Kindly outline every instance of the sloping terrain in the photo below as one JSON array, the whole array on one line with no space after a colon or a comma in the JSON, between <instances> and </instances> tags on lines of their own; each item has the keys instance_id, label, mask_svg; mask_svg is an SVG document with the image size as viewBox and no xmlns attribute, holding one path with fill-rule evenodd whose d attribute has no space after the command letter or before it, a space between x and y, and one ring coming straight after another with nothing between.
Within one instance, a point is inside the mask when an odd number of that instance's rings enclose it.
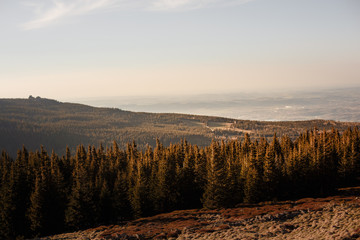
<instances>
[{"instance_id":1,"label":"sloping terrain","mask_svg":"<svg viewBox=\"0 0 360 240\"><path fill-rule=\"evenodd\" d=\"M42 238L43 240L58 239L178 239L360 239L360 201L359 188L349 188L340 190L341 195L324 198L307 198L294 201L287 201L275 203L265 203L250 205L241 205L236 208L216 210L190 210L176 211L151 217L123 223L119 225L104 226L77 232Z\"/></svg>"},{"instance_id":2,"label":"sloping terrain","mask_svg":"<svg viewBox=\"0 0 360 240\"><path fill-rule=\"evenodd\" d=\"M286 134L293 138L297 137L303 130L314 128L329 130L333 127L341 131L354 126L360 127L360 123L340 122L319 120L288 122L264 122L245 120L238 120L226 118L180 114L140 113L125 111L113 108L97 108L80 104L62 103L54 100L32 97L28 99L0 99L0 151L5 148L12 156L16 156L16 151L24 145L31 150L39 149L41 144L51 153L52 148L56 153L64 153L67 144L72 151L80 144L97 146L101 143L107 146L115 140L121 146L134 140L141 149L148 144L154 147L157 137L163 144L176 143L185 138L191 143L201 146L209 145L212 139L242 138L247 132L253 139L262 137L271 138L275 132L280 136Z\"/></svg>"}]
</instances>

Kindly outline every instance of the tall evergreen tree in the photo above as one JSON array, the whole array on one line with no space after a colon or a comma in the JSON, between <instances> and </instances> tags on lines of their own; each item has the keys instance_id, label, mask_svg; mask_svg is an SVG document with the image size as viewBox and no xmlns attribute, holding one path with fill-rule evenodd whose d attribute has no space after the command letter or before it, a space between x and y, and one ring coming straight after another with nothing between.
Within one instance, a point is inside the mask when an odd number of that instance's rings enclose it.
<instances>
[{"instance_id":1,"label":"tall evergreen tree","mask_svg":"<svg viewBox=\"0 0 360 240\"><path fill-rule=\"evenodd\" d=\"M112 196L113 202L112 202L114 210L115 218L115 220L119 220L122 221L131 218L133 214L132 209L130 202L129 190L126 175L122 171L118 171L117 174L114 184L114 186Z\"/></svg>"},{"instance_id":2,"label":"tall evergreen tree","mask_svg":"<svg viewBox=\"0 0 360 240\"><path fill-rule=\"evenodd\" d=\"M264 169L263 177L266 200L272 200L275 198L279 196L279 186L281 175L281 171L276 163L276 158L277 154L276 153L275 147L273 144L267 148L263 169Z\"/></svg>"},{"instance_id":3,"label":"tall evergreen tree","mask_svg":"<svg viewBox=\"0 0 360 240\"><path fill-rule=\"evenodd\" d=\"M208 169L207 182L205 187L205 191L203 197L203 206L206 208L213 209L223 207L225 207L228 201L227 188L227 183L226 164L224 156L221 154L220 149L219 143L213 141L210 147L211 151L211 155L208 164Z\"/></svg>"},{"instance_id":4,"label":"tall evergreen tree","mask_svg":"<svg viewBox=\"0 0 360 240\"><path fill-rule=\"evenodd\" d=\"M244 167L245 171L244 170L245 175L244 182L244 202L251 203L260 201L263 197L263 190L262 192L263 184L262 175L257 163L256 155L256 148L254 144L250 144L250 153L245 161L246 163Z\"/></svg>"},{"instance_id":5,"label":"tall evergreen tree","mask_svg":"<svg viewBox=\"0 0 360 240\"><path fill-rule=\"evenodd\" d=\"M38 235L42 235L46 234L47 226L50 219L48 215L49 213L49 204L47 201L48 188L47 183L48 179L46 179L46 174L42 168L40 173L37 174L35 181L35 187L30 197L30 206L28 210L28 217L30 221L30 227L33 232Z\"/></svg>"},{"instance_id":6,"label":"tall evergreen tree","mask_svg":"<svg viewBox=\"0 0 360 240\"><path fill-rule=\"evenodd\" d=\"M179 189L179 196L180 198L178 207L182 209L197 208L201 206L200 197L202 196L199 196L200 188L198 184L196 184L195 160L195 154L191 145L188 150L185 154L185 159L184 159L182 168L180 169L178 178L176 183Z\"/></svg>"},{"instance_id":7,"label":"tall evergreen tree","mask_svg":"<svg viewBox=\"0 0 360 240\"><path fill-rule=\"evenodd\" d=\"M69 201L67 206L65 218L67 226L72 229L80 229L93 226L96 219L94 219L96 208L94 201L94 194L93 183L89 181L85 163L86 157L86 152L83 146L80 146L77 151L75 167L73 173L73 183L71 193L69 197Z\"/></svg>"}]
</instances>

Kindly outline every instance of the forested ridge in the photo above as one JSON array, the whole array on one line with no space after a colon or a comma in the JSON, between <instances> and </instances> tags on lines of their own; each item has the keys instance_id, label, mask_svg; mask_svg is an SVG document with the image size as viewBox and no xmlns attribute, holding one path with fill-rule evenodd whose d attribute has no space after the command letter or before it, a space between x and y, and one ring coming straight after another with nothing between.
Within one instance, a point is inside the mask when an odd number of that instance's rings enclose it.
<instances>
[{"instance_id":1,"label":"forested ridge","mask_svg":"<svg viewBox=\"0 0 360 240\"><path fill-rule=\"evenodd\" d=\"M252 139L264 137L270 142L274 131L280 136L286 134L293 140L306 130L315 127L328 130L335 128L342 132L349 127L360 127L360 123L344 122L339 122L327 120L298 121L290 122L266 122L194 115L132 112L111 108L99 108L73 103L65 103L54 100L37 97L29 97L29 99L0 99L0 151L5 148L11 156L15 158L18 147L24 145L30 150L34 151L41 145L61 155L65 154L66 144L73 154L79 144L97 146L101 143L105 146L110 146L115 139L120 148L124 148L127 142L136 141L138 149L145 150L147 144L156 147L156 139L159 139L166 147L171 143L178 142L182 139L186 139L191 143L200 146L208 146L212 140L244 138L245 134L249 133Z\"/></svg>"},{"instance_id":2,"label":"forested ridge","mask_svg":"<svg viewBox=\"0 0 360 240\"><path fill-rule=\"evenodd\" d=\"M0 239L13 239L20 236L27 237L41 236L87 228L103 224L112 224L131 219L179 209L202 208L214 209L235 206L240 203L251 203L263 201L272 201L310 196L322 196L332 193L340 186L356 184L360 171L360 133L358 128L350 128L341 134L335 129L328 131L315 129L303 132L295 141L285 135L279 139L275 134L270 142L265 139L253 140L246 134L243 140L213 141L209 146L201 147L183 140L178 143L165 146L157 139L155 149L149 146L144 150L139 150L135 143L128 143L125 149L119 148L116 142L109 148L79 145L74 155L67 147L66 155L58 155L54 152L48 153L43 147L38 151L32 152L23 147L14 160L3 150L0 160L0 221Z\"/></svg>"}]
</instances>

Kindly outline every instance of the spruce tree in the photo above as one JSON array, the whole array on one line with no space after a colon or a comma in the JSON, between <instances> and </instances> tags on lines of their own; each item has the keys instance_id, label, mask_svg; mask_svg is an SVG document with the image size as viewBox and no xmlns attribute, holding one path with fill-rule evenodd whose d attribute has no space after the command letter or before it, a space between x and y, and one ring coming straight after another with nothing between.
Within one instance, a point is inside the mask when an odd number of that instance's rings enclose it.
<instances>
[{"instance_id":1,"label":"spruce tree","mask_svg":"<svg viewBox=\"0 0 360 240\"><path fill-rule=\"evenodd\" d=\"M280 176L281 174L275 161L276 154L274 145L270 145L272 146L268 147L266 152L265 159L263 167L263 177L264 187L265 199L268 200L272 200L277 197L279 196L279 190Z\"/></svg>"},{"instance_id":2,"label":"spruce tree","mask_svg":"<svg viewBox=\"0 0 360 240\"><path fill-rule=\"evenodd\" d=\"M170 145L168 152L164 148L164 152L161 156L159 163L157 177L157 198L155 201L156 207L158 211L170 211L175 209L177 205L178 197L178 189L176 185L177 179L177 150L174 145Z\"/></svg>"},{"instance_id":3,"label":"spruce tree","mask_svg":"<svg viewBox=\"0 0 360 240\"><path fill-rule=\"evenodd\" d=\"M193 151L193 149L190 145L188 152L185 153L185 157L182 168L180 169L178 179L176 184L179 189L179 194L180 198L178 207L182 209L197 208L201 206L200 198L199 194L200 190L199 186L196 184L195 161L195 157Z\"/></svg>"},{"instance_id":4,"label":"spruce tree","mask_svg":"<svg viewBox=\"0 0 360 240\"><path fill-rule=\"evenodd\" d=\"M207 182L205 187L205 191L203 197L203 207L210 209L214 209L218 208L225 207L228 200L228 196L226 166L224 157L221 153L219 144L217 142L213 141L210 146L211 154L208 164Z\"/></svg>"},{"instance_id":5,"label":"spruce tree","mask_svg":"<svg viewBox=\"0 0 360 240\"><path fill-rule=\"evenodd\" d=\"M14 168L14 164L12 164L10 168L8 173L2 176L3 182L1 190L0 218L1 222L0 227L0 237L3 239L13 239L17 236L16 225L16 199L18 196L18 194L16 186Z\"/></svg>"},{"instance_id":6,"label":"spruce tree","mask_svg":"<svg viewBox=\"0 0 360 240\"><path fill-rule=\"evenodd\" d=\"M256 158L257 155L255 145L251 143L250 148L250 153L246 159L244 169L245 169L243 173L245 173L244 182L244 202L248 203L252 203L260 201L263 199L263 183L262 176L261 172L257 163L258 162Z\"/></svg>"},{"instance_id":7,"label":"spruce tree","mask_svg":"<svg viewBox=\"0 0 360 240\"><path fill-rule=\"evenodd\" d=\"M86 152L82 144L77 150L75 167L73 173L73 183L71 193L69 197L68 204L65 217L66 223L69 228L75 230L89 227L93 226L93 225L96 220L94 218L96 211L96 207L94 201L94 184L88 178L88 173L85 167Z\"/></svg>"},{"instance_id":8,"label":"spruce tree","mask_svg":"<svg viewBox=\"0 0 360 240\"><path fill-rule=\"evenodd\" d=\"M46 233L48 221L50 220L48 215L50 210L47 201L47 194L48 188L46 181L47 181L44 170L43 168L40 173L38 173L35 180L35 184L34 189L30 197L30 206L27 214L30 221L30 228L35 235L43 235Z\"/></svg>"},{"instance_id":9,"label":"spruce tree","mask_svg":"<svg viewBox=\"0 0 360 240\"><path fill-rule=\"evenodd\" d=\"M126 174L118 170L114 186L112 196L112 202L115 214L115 220L119 220L121 221L129 219L133 216L133 213L131 205L129 200L130 196L129 195L129 191Z\"/></svg>"},{"instance_id":10,"label":"spruce tree","mask_svg":"<svg viewBox=\"0 0 360 240\"><path fill-rule=\"evenodd\" d=\"M154 213L152 201L150 191L150 181L149 183L150 172L148 166L144 165L139 160L137 163L137 173L133 176L135 176L135 184L130 190L130 201L134 215L135 217L148 216Z\"/></svg>"}]
</instances>

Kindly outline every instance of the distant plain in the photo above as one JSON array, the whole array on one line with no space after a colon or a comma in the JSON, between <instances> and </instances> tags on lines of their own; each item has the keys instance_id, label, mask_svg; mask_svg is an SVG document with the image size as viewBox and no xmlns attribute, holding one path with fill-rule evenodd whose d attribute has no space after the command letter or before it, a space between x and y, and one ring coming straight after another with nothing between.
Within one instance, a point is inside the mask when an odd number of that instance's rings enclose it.
<instances>
[{"instance_id":1,"label":"distant plain","mask_svg":"<svg viewBox=\"0 0 360 240\"><path fill-rule=\"evenodd\" d=\"M163 113L180 113L223 117L237 119L267 121L291 121L321 119L340 121L360 122L360 87L355 88L333 89L320 90L312 91L308 90L298 91L292 90L275 92L261 93L252 92L215 94L160 96L150 96L146 97L142 96L93 98L73 99L68 100L72 102L77 102L93 106L104 107L114 107L129 111Z\"/></svg>"}]
</instances>

